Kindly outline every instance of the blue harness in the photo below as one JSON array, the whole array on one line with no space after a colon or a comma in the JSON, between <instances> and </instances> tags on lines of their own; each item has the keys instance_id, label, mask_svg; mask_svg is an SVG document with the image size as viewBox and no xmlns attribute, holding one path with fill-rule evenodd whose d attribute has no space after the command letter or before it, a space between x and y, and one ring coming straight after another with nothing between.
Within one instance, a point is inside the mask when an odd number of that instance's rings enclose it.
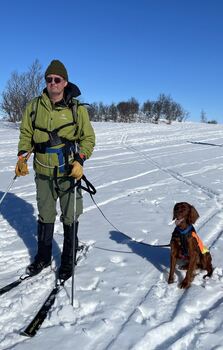
<instances>
[{"instance_id":1,"label":"blue harness","mask_svg":"<svg viewBox=\"0 0 223 350\"><path fill-rule=\"evenodd\" d=\"M52 154L55 153L57 154L59 163L59 172L61 172L61 173L65 171L65 165L63 151L63 147L58 149L54 149L47 147L46 149L46 153Z\"/></svg>"},{"instance_id":2,"label":"blue harness","mask_svg":"<svg viewBox=\"0 0 223 350\"><path fill-rule=\"evenodd\" d=\"M74 145L69 143L70 144L66 144L63 147L56 149L50 147L46 147L45 152L45 153L52 154L57 154L58 158L59 166L58 166L60 174L61 173L63 173L68 170L69 166L68 158L70 153L73 152L75 153L75 147Z\"/></svg>"},{"instance_id":3,"label":"blue harness","mask_svg":"<svg viewBox=\"0 0 223 350\"><path fill-rule=\"evenodd\" d=\"M176 229L179 234L181 245L182 252L184 257L188 256L188 250L187 235L194 230L193 226L191 225L190 225L184 230L183 230L178 227L176 227Z\"/></svg>"},{"instance_id":4,"label":"blue harness","mask_svg":"<svg viewBox=\"0 0 223 350\"><path fill-rule=\"evenodd\" d=\"M191 225L189 225L185 230L181 230L178 226L177 229L178 232L179 230L179 233L185 235L192 231L193 230L193 226Z\"/></svg>"}]
</instances>

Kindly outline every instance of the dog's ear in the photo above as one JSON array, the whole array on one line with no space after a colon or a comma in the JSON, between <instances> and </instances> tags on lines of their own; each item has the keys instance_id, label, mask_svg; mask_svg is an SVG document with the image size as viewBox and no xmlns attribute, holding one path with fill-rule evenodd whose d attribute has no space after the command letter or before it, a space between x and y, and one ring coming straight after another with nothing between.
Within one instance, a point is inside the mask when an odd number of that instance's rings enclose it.
<instances>
[{"instance_id":1,"label":"dog's ear","mask_svg":"<svg viewBox=\"0 0 223 350\"><path fill-rule=\"evenodd\" d=\"M190 212L189 217L188 219L190 224L195 224L195 223L199 217L199 215L196 209L191 205L190 208Z\"/></svg>"},{"instance_id":2,"label":"dog's ear","mask_svg":"<svg viewBox=\"0 0 223 350\"><path fill-rule=\"evenodd\" d=\"M172 220L175 220L176 219L175 214L175 210L177 204L178 204L177 202L174 206L173 211L173 216Z\"/></svg>"}]
</instances>

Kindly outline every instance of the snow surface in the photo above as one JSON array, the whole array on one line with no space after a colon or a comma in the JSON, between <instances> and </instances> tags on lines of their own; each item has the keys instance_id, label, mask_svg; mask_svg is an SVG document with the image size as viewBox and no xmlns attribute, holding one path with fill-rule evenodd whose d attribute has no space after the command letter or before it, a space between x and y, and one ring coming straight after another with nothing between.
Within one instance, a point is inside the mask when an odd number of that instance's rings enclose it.
<instances>
[{"instance_id":1,"label":"snow surface","mask_svg":"<svg viewBox=\"0 0 223 350\"><path fill-rule=\"evenodd\" d=\"M55 273L49 268L0 297L0 349L33 350L71 350L128 350L171 349L175 350L194 349L223 349L223 175L223 126L188 122L169 125L94 123L98 143L92 157L85 165L85 174L97 189L95 200L111 224L101 215L88 194L84 194L85 211L80 220L79 239L92 245L88 255L76 269L74 307L70 305L71 285L70 280L58 295L50 313L35 337L27 338L18 334L31 320L54 285ZM24 272L26 266L35 254L36 240L36 221L37 215L35 186L31 160L30 175L16 180L0 207L0 287L12 282ZM201 215L195 227L205 244L210 247L215 269L212 278L203 280L204 271L199 270L189 290L182 290L177 286L186 272L177 270L174 284L167 285L169 266L169 249L142 245L137 241L143 241L153 245L169 243L174 226L170 226L174 203L185 200L194 205ZM6 122L0 122L0 197L4 194L14 175L19 130ZM53 270L59 266L63 235L59 215L55 225ZM136 241L130 241L121 232L133 237Z\"/></svg>"}]
</instances>

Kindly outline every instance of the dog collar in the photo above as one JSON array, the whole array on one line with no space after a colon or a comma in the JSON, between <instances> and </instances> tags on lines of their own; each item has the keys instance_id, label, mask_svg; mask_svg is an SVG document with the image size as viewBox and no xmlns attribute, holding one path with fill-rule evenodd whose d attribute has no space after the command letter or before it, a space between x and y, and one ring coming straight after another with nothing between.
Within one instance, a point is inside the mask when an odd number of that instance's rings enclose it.
<instances>
[{"instance_id":1,"label":"dog collar","mask_svg":"<svg viewBox=\"0 0 223 350\"><path fill-rule=\"evenodd\" d=\"M184 230L183 230L178 227L177 226L177 230L180 232L178 233L185 235L192 231L193 227L194 226L190 225Z\"/></svg>"}]
</instances>

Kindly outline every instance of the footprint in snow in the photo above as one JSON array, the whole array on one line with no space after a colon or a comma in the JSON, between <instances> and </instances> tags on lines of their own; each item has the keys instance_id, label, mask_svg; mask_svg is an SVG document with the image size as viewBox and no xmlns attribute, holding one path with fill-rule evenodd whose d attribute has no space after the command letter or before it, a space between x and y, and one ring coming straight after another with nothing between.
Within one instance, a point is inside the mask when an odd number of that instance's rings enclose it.
<instances>
[{"instance_id":1,"label":"footprint in snow","mask_svg":"<svg viewBox=\"0 0 223 350\"><path fill-rule=\"evenodd\" d=\"M120 296L126 297L129 296L129 293L121 291L119 287L113 287L112 290L117 294Z\"/></svg>"},{"instance_id":2,"label":"footprint in snow","mask_svg":"<svg viewBox=\"0 0 223 350\"><path fill-rule=\"evenodd\" d=\"M220 281L220 283L223 279L223 269L219 267L215 267L213 273L212 277L211 278L217 281Z\"/></svg>"},{"instance_id":3,"label":"footprint in snow","mask_svg":"<svg viewBox=\"0 0 223 350\"><path fill-rule=\"evenodd\" d=\"M64 305L58 312L58 317L62 326L65 328L70 328L70 326L71 324L76 322L76 312L75 314L73 306L69 305Z\"/></svg>"},{"instance_id":4,"label":"footprint in snow","mask_svg":"<svg viewBox=\"0 0 223 350\"><path fill-rule=\"evenodd\" d=\"M115 264L117 264L121 266L125 266L127 264L123 261L125 260L120 256L112 256L110 259L111 262Z\"/></svg>"},{"instance_id":5,"label":"footprint in snow","mask_svg":"<svg viewBox=\"0 0 223 350\"><path fill-rule=\"evenodd\" d=\"M142 229L142 232L145 234L149 234L150 231L146 229Z\"/></svg>"},{"instance_id":6,"label":"footprint in snow","mask_svg":"<svg viewBox=\"0 0 223 350\"><path fill-rule=\"evenodd\" d=\"M103 272L107 269L106 268L102 266L99 266L95 268L95 271L99 272Z\"/></svg>"}]
</instances>

